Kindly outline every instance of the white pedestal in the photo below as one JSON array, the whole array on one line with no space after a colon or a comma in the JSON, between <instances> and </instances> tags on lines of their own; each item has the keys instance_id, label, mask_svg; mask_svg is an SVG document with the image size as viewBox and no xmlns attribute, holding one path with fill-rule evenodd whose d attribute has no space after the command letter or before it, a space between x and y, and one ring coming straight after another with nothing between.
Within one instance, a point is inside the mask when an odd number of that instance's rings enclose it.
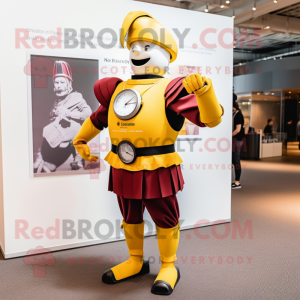
<instances>
[{"instance_id":1,"label":"white pedestal","mask_svg":"<svg viewBox=\"0 0 300 300\"><path fill-rule=\"evenodd\" d=\"M282 143L263 143L261 144L262 148L262 153L261 158L274 157L278 156L282 156Z\"/></svg>"}]
</instances>

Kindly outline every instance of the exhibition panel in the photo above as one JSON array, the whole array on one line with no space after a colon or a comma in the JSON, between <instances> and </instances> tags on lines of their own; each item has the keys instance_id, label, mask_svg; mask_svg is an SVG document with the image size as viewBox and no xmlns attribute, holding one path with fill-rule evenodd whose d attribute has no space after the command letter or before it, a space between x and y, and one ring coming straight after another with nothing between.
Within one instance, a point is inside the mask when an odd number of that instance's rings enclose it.
<instances>
[{"instance_id":1,"label":"exhibition panel","mask_svg":"<svg viewBox=\"0 0 300 300\"><path fill-rule=\"evenodd\" d=\"M178 46L178 57L164 76L171 82L175 78L197 73L211 79L217 99L224 109L221 125L213 128L199 128L185 118L175 148L182 159L181 169L185 182L185 188L178 195L180 210L181 229L231 221L231 216L231 145L232 67L233 19L221 16L165 7L139 2L114 0L107 2L100 10L91 8L98 5L98 1L89 1L88 7L77 1L53 1L47 8L47 14L40 14L40 1L29 0L20 4L17 12L12 2L4 4L7 14L14 14L15 18L7 20L1 40L6 42L0 57L2 153L3 210L1 210L0 236L1 248L6 258L26 255L29 250L41 246L52 251L119 240L125 238L119 228L122 222L122 218L115 195L107 190L110 165L104 160L111 147L108 129L104 130L89 144L92 154L100 155L100 162L95 164L84 161L71 149L70 145L81 125L92 111L97 111L98 102L93 92L93 86L98 79L113 77L128 80L132 74L128 48L122 48L119 39L123 20L129 12L139 10L149 13L171 32ZM64 125L64 118L54 125L51 118L59 110L65 110L55 102L55 96L62 92L60 84L65 84L71 95L63 105L68 109L72 108L73 117L78 117L77 121ZM147 211L145 217L145 234L154 234L156 229ZM62 83L56 79L60 73L66 80ZM68 138L61 138L67 132ZM48 141L47 147L42 143Z\"/></svg>"},{"instance_id":2,"label":"exhibition panel","mask_svg":"<svg viewBox=\"0 0 300 300\"><path fill-rule=\"evenodd\" d=\"M300 0L294 0L160 0L51 0L12 0L1 2L0 17L1 38L0 65L0 300L37 299L92 300L106 298L130 300L172 295L173 299L299 299L299 232L300 190L299 186L300 152Z\"/></svg>"}]
</instances>

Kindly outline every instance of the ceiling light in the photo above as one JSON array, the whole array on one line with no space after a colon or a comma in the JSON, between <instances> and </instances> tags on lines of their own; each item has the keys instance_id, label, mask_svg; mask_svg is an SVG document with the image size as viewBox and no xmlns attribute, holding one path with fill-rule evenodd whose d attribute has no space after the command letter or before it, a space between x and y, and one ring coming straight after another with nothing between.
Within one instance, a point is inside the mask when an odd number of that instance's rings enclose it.
<instances>
[{"instance_id":1,"label":"ceiling light","mask_svg":"<svg viewBox=\"0 0 300 300\"><path fill-rule=\"evenodd\" d=\"M243 63L239 63L240 67L242 64Z\"/></svg>"},{"instance_id":2,"label":"ceiling light","mask_svg":"<svg viewBox=\"0 0 300 300\"><path fill-rule=\"evenodd\" d=\"M257 93L257 95L260 95L260 93Z\"/></svg>"},{"instance_id":3,"label":"ceiling light","mask_svg":"<svg viewBox=\"0 0 300 300\"><path fill-rule=\"evenodd\" d=\"M277 3L279 1L275 0L274 1L274 3Z\"/></svg>"},{"instance_id":4,"label":"ceiling light","mask_svg":"<svg viewBox=\"0 0 300 300\"><path fill-rule=\"evenodd\" d=\"M253 9L254 12L256 9L256 0L254 0L254 5L252 9Z\"/></svg>"},{"instance_id":5,"label":"ceiling light","mask_svg":"<svg viewBox=\"0 0 300 300\"><path fill-rule=\"evenodd\" d=\"M234 14L232 17L233 18L235 18Z\"/></svg>"},{"instance_id":6,"label":"ceiling light","mask_svg":"<svg viewBox=\"0 0 300 300\"><path fill-rule=\"evenodd\" d=\"M271 94L274 95L274 93Z\"/></svg>"},{"instance_id":7,"label":"ceiling light","mask_svg":"<svg viewBox=\"0 0 300 300\"><path fill-rule=\"evenodd\" d=\"M231 2L227 0L226 3L227 4L229 4Z\"/></svg>"},{"instance_id":8,"label":"ceiling light","mask_svg":"<svg viewBox=\"0 0 300 300\"><path fill-rule=\"evenodd\" d=\"M205 11L207 14L208 10L208 2L206 5Z\"/></svg>"},{"instance_id":9,"label":"ceiling light","mask_svg":"<svg viewBox=\"0 0 300 300\"><path fill-rule=\"evenodd\" d=\"M270 27L271 26L266 26L265 29L269 29Z\"/></svg>"},{"instance_id":10,"label":"ceiling light","mask_svg":"<svg viewBox=\"0 0 300 300\"><path fill-rule=\"evenodd\" d=\"M225 5L221 4L220 8L224 8L224 6Z\"/></svg>"},{"instance_id":11,"label":"ceiling light","mask_svg":"<svg viewBox=\"0 0 300 300\"><path fill-rule=\"evenodd\" d=\"M291 91L288 92L291 93Z\"/></svg>"}]
</instances>

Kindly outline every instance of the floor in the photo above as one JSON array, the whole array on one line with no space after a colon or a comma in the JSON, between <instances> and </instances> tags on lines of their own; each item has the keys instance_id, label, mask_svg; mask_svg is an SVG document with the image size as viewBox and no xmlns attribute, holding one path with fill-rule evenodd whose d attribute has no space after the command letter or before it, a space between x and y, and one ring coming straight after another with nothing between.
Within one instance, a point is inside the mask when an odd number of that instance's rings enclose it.
<instances>
[{"instance_id":1,"label":"floor","mask_svg":"<svg viewBox=\"0 0 300 300\"><path fill-rule=\"evenodd\" d=\"M201 228L200 233L209 235L209 239L199 239L192 230L181 231L181 241L178 253L178 263L182 277L170 299L237 300L300 299L300 183L300 157L295 156L257 161L243 161L245 168L242 175L242 189L233 191L232 200L232 221L228 228L229 236L224 238L216 236L226 233L225 225ZM23 258L6 260L0 259L0 300L29 300L41 299L45 300L60 299L66 300L103 299L164 299L150 293L151 286L159 269L158 259L151 263L151 274L112 286L101 283L101 274L113 265L109 257L117 257L126 253L126 246L124 241L53 253L56 260L55 265L46 267L46 277L35 277L32 266L24 264ZM157 243L153 236L145 239L145 255L158 258ZM240 225L241 229L246 228L244 233L235 235L235 230ZM100 262L91 262L90 257L100 258ZM72 257L76 258L72 264Z\"/></svg>"},{"instance_id":2,"label":"floor","mask_svg":"<svg viewBox=\"0 0 300 300\"><path fill-rule=\"evenodd\" d=\"M299 142L288 142L287 147L287 152L288 156L296 156L300 157L299 144Z\"/></svg>"}]
</instances>

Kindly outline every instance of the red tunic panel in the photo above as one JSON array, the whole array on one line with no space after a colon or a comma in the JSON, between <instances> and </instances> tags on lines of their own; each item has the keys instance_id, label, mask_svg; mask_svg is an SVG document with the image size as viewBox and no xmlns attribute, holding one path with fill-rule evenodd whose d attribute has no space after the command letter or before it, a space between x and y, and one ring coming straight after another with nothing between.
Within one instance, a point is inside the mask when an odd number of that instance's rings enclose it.
<instances>
[{"instance_id":1,"label":"red tunic panel","mask_svg":"<svg viewBox=\"0 0 300 300\"><path fill-rule=\"evenodd\" d=\"M108 190L113 192L119 196L130 199L147 199L162 198L177 194L179 190L183 190L184 181L180 166L172 166L168 168L159 168L153 171L145 170L134 172L121 169L110 168L110 172Z\"/></svg>"}]
</instances>

